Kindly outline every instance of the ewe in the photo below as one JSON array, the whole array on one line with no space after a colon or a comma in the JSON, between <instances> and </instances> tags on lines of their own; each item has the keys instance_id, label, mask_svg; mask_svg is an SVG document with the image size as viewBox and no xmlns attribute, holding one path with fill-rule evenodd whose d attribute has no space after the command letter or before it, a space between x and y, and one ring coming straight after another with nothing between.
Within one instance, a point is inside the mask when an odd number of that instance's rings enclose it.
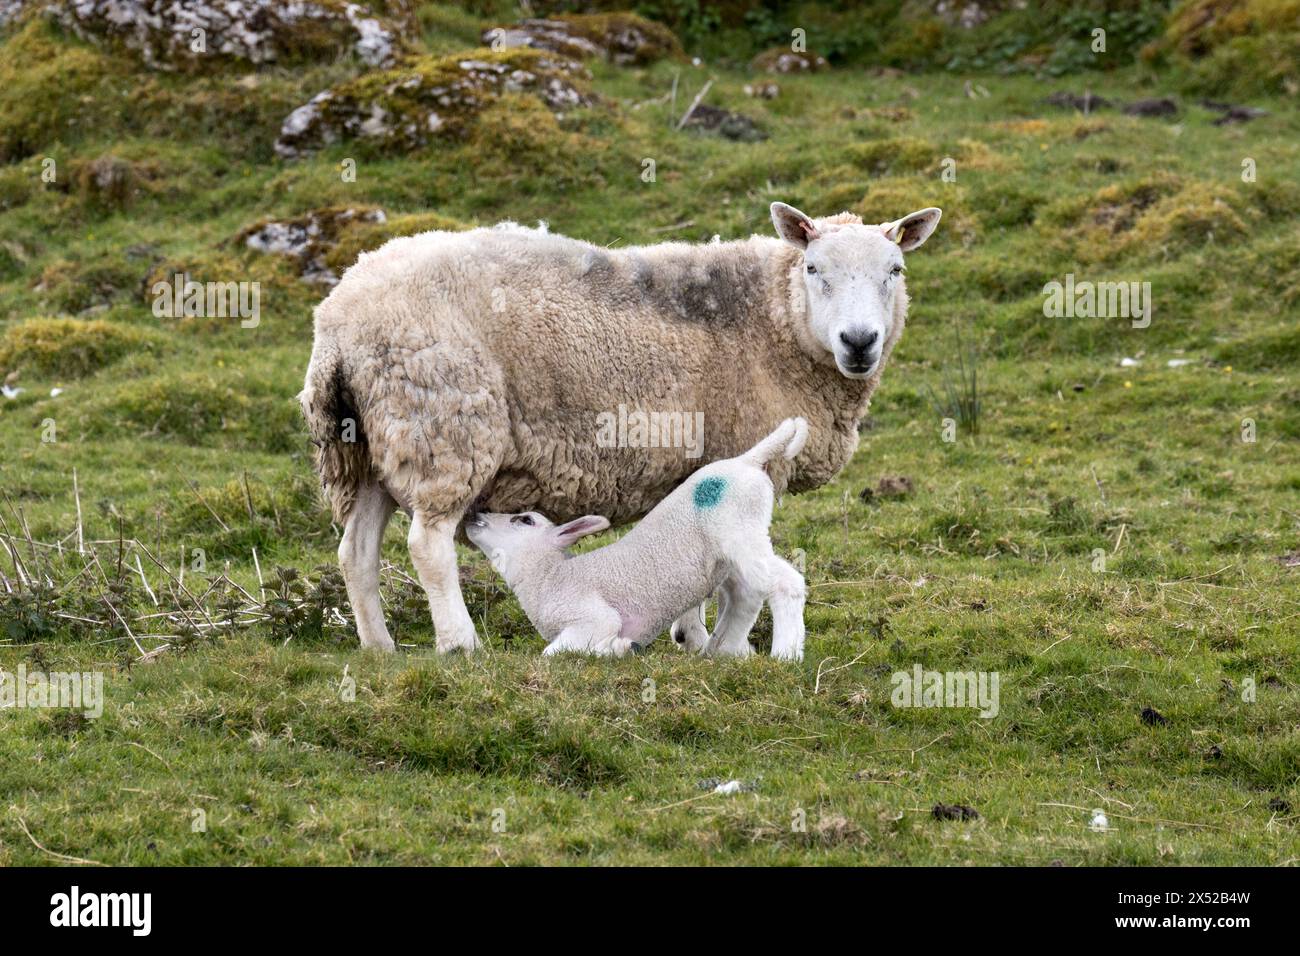
<instances>
[{"instance_id":1,"label":"ewe","mask_svg":"<svg viewBox=\"0 0 1300 956\"><path fill-rule=\"evenodd\" d=\"M394 240L359 259L315 312L315 340L301 399L325 492L344 531L338 553L363 647L394 648L383 618L378 589L382 532L397 506L413 515L407 543L430 605L439 650L474 650L479 644L460 591L454 540L467 511L542 511L564 522L595 511L621 524L642 516L703 464L741 454L788 416L804 417L811 428L800 462L773 461L770 474L777 493L814 488L832 479L856 450L860 420L905 322L908 301L903 278L903 254L923 244L941 217L933 207L876 226L846 213L815 221L782 202L770 208L778 236L705 244L670 243L613 250L511 224L459 233L432 232ZM696 448L623 448L596 441L599 420L620 407L690 416L704 412L703 454ZM675 625L675 636L695 649L708 637L693 610Z\"/></svg>"},{"instance_id":2,"label":"ewe","mask_svg":"<svg viewBox=\"0 0 1300 956\"><path fill-rule=\"evenodd\" d=\"M809 436L804 419L790 419L746 454L702 467L658 505L622 539L599 549L571 558L565 550L577 540L611 526L604 516L588 515L557 527L540 514L471 514L466 521L467 537L485 553L511 588L534 626L548 642L546 655L567 651L620 657L644 647L673 622L717 591L720 612L713 636L703 650L716 655L749 656L748 635L764 602L770 603L773 621L772 657L790 660L803 659L805 581L796 569L774 553L769 534L775 493L767 469L774 458L795 459Z\"/></svg>"}]
</instances>

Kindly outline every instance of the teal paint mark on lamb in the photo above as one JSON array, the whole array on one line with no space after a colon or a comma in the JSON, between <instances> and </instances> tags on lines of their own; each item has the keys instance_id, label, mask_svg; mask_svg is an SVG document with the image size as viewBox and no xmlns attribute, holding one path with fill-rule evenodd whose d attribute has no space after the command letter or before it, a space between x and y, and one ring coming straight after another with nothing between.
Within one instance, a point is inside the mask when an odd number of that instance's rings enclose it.
<instances>
[{"instance_id":1,"label":"teal paint mark on lamb","mask_svg":"<svg viewBox=\"0 0 1300 956\"><path fill-rule=\"evenodd\" d=\"M702 510L716 507L721 500L726 484L724 479L716 477L709 477L700 481L694 489L693 500L696 507Z\"/></svg>"}]
</instances>

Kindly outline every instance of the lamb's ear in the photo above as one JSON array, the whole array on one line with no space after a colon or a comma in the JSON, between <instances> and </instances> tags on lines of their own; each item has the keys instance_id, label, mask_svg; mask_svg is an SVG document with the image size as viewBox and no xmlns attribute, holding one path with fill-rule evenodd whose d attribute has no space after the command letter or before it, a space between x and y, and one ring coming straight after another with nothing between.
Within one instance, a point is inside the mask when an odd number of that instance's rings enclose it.
<instances>
[{"instance_id":1,"label":"lamb's ear","mask_svg":"<svg viewBox=\"0 0 1300 956\"><path fill-rule=\"evenodd\" d=\"M940 208L929 207L910 214L895 221L881 224L880 228L887 238L898 243L902 252L908 252L922 245L938 225L942 214Z\"/></svg>"},{"instance_id":2,"label":"lamb's ear","mask_svg":"<svg viewBox=\"0 0 1300 956\"><path fill-rule=\"evenodd\" d=\"M610 522L606 517L595 515L588 515L574 520L556 528L555 533L556 539L560 546L566 547L586 536L604 531L610 527Z\"/></svg>"},{"instance_id":3,"label":"lamb's ear","mask_svg":"<svg viewBox=\"0 0 1300 956\"><path fill-rule=\"evenodd\" d=\"M796 208L781 202L773 202L770 207L772 220L778 235L784 240L801 249L805 249L810 242L821 236L811 219Z\"/></svg>"}]
</instances>

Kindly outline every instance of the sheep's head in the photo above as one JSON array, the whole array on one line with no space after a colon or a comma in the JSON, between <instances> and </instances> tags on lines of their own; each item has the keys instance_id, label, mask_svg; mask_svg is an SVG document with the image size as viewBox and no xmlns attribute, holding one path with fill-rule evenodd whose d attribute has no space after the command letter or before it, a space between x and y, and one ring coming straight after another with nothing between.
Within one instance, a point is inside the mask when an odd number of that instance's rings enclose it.
<instances>
[{"instance_id":1,"label":"sheep's head","mask_svg":"<svg viewBox=\"0 0 1300 956\"><path fill-rule=\"evenodd\" d=\"M514 514L478 512L467 516L465 522L466 535L489 559L495 569L512 586L524 574L548 556L557 556L581 538L607 529L611 523L603 516L588 515L558 526L537 512Z\"/></svg>"},{"instance_id":2,"label":"sheep's head","mask_svg":"<svg viewBox=\"0 0 1300 956\"><path fill-rule=\"evenodd\" d=\"M795 299L807 305L803 318L808 335L831 356L843 376L865 380L878 369L886 348L905 317L907 300L904 279L904 254L922 245L940 221L941 209L928 207L888 223L869 225L849 213L814 221L799 210L776 201L770 207L777 234L803 252L800 268L804 295Z\"/></svg>"}]
</instances>

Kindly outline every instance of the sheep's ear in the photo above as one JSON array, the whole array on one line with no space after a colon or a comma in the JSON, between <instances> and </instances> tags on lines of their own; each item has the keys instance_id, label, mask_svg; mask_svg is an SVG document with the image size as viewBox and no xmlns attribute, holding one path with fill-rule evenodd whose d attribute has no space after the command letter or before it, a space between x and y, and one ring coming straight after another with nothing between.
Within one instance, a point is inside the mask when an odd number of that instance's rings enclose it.
<instances>
[{"instance_id":1,"label":"sheep's ear","mask_svg":"<svg viewBox=\"0 0 1300 956\"><path fill-rule=\"evenodd\" d=\"M604 531L610 527L610 522L606 517L595 515L587 515L567 523L555 529L556 540L562 547L566 547L586 536Z\"/></svg>"},{"instance_id":2,"label":"sheep's ear","mask_svg":"<svg viewBox=\"0 0 1300 956\"><path fill-rule=\"evenodd\" d=\"M883 223L879 226L887 238L898 243L902 252L908 252L922 245L938 225L942 214L940 208L928 207L889 223Z\"/></svg>"},{"instance_id":3,"label":"sheep's ear","mask_svg":"<svg viewBox=\"0 0 1300 956\"><path fill-rule=\"evenodd\" d=\"M796 208L781 202L773 202L770 208L772 220L778 235L784 240L801 249L805 249L811 241L820 238L820 234L811 219Z\"/></svg>"}]
</instances>

